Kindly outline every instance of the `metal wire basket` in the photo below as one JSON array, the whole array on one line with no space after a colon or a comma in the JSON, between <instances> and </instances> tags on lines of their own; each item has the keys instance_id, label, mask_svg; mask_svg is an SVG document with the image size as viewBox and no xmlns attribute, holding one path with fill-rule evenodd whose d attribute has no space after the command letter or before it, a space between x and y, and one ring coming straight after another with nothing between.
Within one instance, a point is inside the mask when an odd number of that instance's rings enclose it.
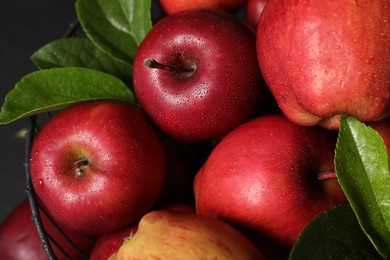
<instances>
[{"instance_id":1,"label":"metal wire basket","mask_svg":"<svg viewBox=\"0 0 390 260\"><path fill-rule=\"evenodd\" d=\"M89 259L89 254L78 247L61 229L50 217L39 204L35 195L34 186L33 188L30 172L30 163L29 165L31 147L36 134L44 123L49 120L53 116L48 112L37 115L34 115L30 117L27 133L25 139L25 161L24 165L25 169L26 191L32 213L32 219L37 229L38 234L41 240L41 244L49 259L58 259L54 252L52 245L65 256L70 259L70 257L60 245L46 232L42 221L41 214L43 214L59 232L67 242L71 246L79 253L81 259ZM63 36L65 38L76 36L82 32L78 20L76 20L69 24L69 27Z\"/></svg>"}]
</instances>

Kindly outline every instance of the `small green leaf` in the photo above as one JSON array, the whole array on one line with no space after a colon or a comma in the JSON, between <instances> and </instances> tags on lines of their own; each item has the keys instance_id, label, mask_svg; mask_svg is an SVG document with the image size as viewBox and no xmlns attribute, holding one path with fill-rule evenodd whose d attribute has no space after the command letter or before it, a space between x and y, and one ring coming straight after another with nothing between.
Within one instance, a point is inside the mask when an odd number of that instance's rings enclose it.
<instances>
[{"instance_id":1,"label":"small green leaf","mask_svg":"<svg viewBox=\"0 0 390 260\"><path fill-rule=\"evenodd\" d=\"M132 91L119 79L111 75L91 69L83 68L70 68L55 68L33 72L23 77L7 95L0 112L0 124L5 124L30 115L52 110L58 109L80 102L92 100L120 100L134 103L135 97Z\"/></svg>"},{"instance_id":2,"label":"small green leaf","mask_svg":"<svg viewBox=\"0 0 390 260\"><path fill-rule=\"evenodd\" d=\"M305 227L295 245L290 253L289 260L313 259L320 260L336 259L340 260L345 259L382 259L378 254L373 246L370 242L360 226L353 211L349 205L342 205L334 208L318 215Z\"/></svg>"},{"instance_id":3,"label":"small green leaf","mask_svg":"<svg viewBox=\"0 0 390 260\"><path fill-rule=\"evenodd\" d=\"M36 65L41 69L47 69L57 67L83 67L97 70L111 74L125 81L129 86L132 82L131 73L132 75L132 66L129 64L113 58L93 45L90 40L86 38L73 37L53 41L47 44L34 53L31 58Z\"/></svg>"},{"instance_id":4,"label":"small green leaf","mask_svg":"<svg viewBox=\"0 0 390 260\"><path fill-rule=\"evenodd\" d=\"M340 128L335 157L335 165L336 171L340 184L344 191L357 217L362 228L380 253L386 258L390 258L390 186L389 157L382 139L376 131L362 123L352 117L346 116L342 116L340 124Z\"/></svg>"},{"instance_id":5,"label":"small green leaf","mask_svg":"<svg viewBox=\"0 0 390 260\"><path fill-rule=\"evenodd\" d=\"M137 48L144 36L151 29L151 19L150 14L151 0L76 0L76 12L83 29L94 44L107 53L114 57L131 64L136 52Z\"/></svg>"}]
</instances>

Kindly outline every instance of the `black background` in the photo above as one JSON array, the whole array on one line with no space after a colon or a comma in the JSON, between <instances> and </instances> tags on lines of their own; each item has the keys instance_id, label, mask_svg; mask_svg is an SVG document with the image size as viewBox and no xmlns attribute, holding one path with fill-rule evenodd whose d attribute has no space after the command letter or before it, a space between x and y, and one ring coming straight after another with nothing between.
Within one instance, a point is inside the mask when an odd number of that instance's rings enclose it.
<instances>
[{"instance_id":1,"label":"black background","mask_svg":"<svg viewBox=\"0 0 390 260\"><path fill-rule=\"evenodd\" d=\"M31 54L50 41L61 38L70 24L76 17L75 12L74 1L64 0L13 0L11 1L3 1L0 11L0 101L2 105L6 95L24 75L37 69L30 59ZM24 167L25 157L24 153L25 139L14 137L19 131L27 128L28 124L28 119L22 119L6 125L0 125L0 222L22 201L27 198L25 190L25 174Z\"/></svg>"}]
</instances>

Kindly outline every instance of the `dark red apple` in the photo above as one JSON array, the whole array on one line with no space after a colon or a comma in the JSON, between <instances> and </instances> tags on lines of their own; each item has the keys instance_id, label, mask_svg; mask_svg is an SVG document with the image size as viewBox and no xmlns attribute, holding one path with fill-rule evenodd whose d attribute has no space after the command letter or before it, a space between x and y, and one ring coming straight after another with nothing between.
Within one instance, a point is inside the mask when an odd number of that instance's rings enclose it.
<instances>
[{"instance_id":1,"label":"dark red apple","mask_svg":"<svg viewBox=\"0 0 390 260\"><path fill-rule=\"evenodd\" d=\"M139 47L134 61L133 70L134 88L141 105L160 129L170 136L178 140L186 142L197 142L206 141L224 135L256 114L263 112L270 97L268 90L264 84L258 65L256 55L256 41L255 32L233 15L213 10L201 9L193 9L167 16L154 26Z\"/></svg>"},{"instance_id":2,"label":"dark red apple","mask_svg":"<svg viewBox=\"0 0 390 260\"><path fill-rule=\"evenodd\" d=\"M256 29L262 12L268 0L248 0L246 17L246 22L251 26Z\"/></svg>"},{"instance_id":3,"label":"dark red apple","mask_svg":"<svg viewBox=\"0 0 390 260\"><path fill-rule=\"evenodd\" d=\"M40 238L38 234L37 229L33 221L31 208L28 200L24 201L15 208L0 225L0 253L1 259L10 260L32 259L37 260L44 260L48 259L48 256L42 247ZM59 232L57 228L41 210L40 215L45 231L56 243L50 243L54 253L58 259L84 259L85 256L88 256L94 246L95 241L88 237L68 230L60 226L60 228L67 238L65 238L63 234ZM55 244L61 247L60 251ZM62 252L66 252L66 255Z\"/></svg>"},{"instance_id":4,"label":"dark red apple","mask_svg":"<svg viewBox=\"0 0 390 260\"><path fill-rule=\"evenodd\" d=\"M98 239L92 251L89 260L105 260L109 258L113 254L117 252L124 241L131 238L137 231L138 227L138 220L137 222L124 228L105 234L101 235Z\"/></svg>"},{"instance_id":5,"label":"dark red apple","mask_svg":"<svg viewBox=\"0 0 390 260\"><path fill-rule=\"evenodd\" d=\"M246 4L249 0L190 0L192 1L184 0L159 0L160 3L165 12L169 15L178 12L190 9L197 8L205 8L228 12L235 12Z\"/></svg>"},{"instance_id":6,"label":"dark red apple","mask_svg":"<svg viewBox=\"0 0 390 260\"><path fill-rule=\"evenodd\" d=\"M195 210L196 212L194 205L188 203L179 202L175 202L166 205L162 208L159 209L172 211L179 212L196 213Z\"/></svg>"},{"instance_id":7,"label":"dark red apple","mask_svg":"<svg viewBox=\"0 0 390 260\"><path fill-rule=\"evenodd\" d=\"M108 102L87 102L70 107L58 114L45 124L38 134L32 146L30 164L32 182L37 195L57 223L68 228L82 233L96 235L109 232L125 226L136 220L150 210L157 200L161 192L164 180L164 148L161 140L143 112L134 105Z\"/></svg>"},{"instance_id":8,"label":"dark red apple","mask_svg":"<svg viewBox=\"0 0 390 260\"><path fill-rule=\"evenodd\" d=\"M261 238L265 241L275 241L275 245L290 249L305 226L316 215L337 205L348 203L337 180L333 162L336 139L332 132L327 131L319 127L306 127L295 125L282 115L266 115L248 122L240 126L228 134L215 148L204 165L195 178L194 187L197 213L218 218L234 226L243 232L250 231L254 239Z\"/></svg>"},{"instance_id":9,"label":"dark red apple","mask_svg":"<svg viewBox=\"0 0 390 260\"><path fill-rule=\"evenodd\" d=\"M305 125L321 125L329 129L338 129L340 114L348 114L364 122L377 120L389 114L390 102L390 0L364 0L358 1L342 0L338 1L306 0L291 1L287 0L269 0L264 9L259 22L257 33L257 47L259 64L265 80L281 109L289 119L298 124Z\"/></svg>"},{"instance_id":10,"label":"dark red apple","mask_svg":"<svg viewBox=\"0 0 390 260\"><path fill-rule=\"evenodd\" d=\"M190 148L185 145L170 138L164 137L164 142L166 158L165 165L165 176L163 188L158 200L158 206L162 206L173 203L193 203L194 199L192 186L194 177L197 171L194 167L191 156Z\"/></svg>"}]
</instances>

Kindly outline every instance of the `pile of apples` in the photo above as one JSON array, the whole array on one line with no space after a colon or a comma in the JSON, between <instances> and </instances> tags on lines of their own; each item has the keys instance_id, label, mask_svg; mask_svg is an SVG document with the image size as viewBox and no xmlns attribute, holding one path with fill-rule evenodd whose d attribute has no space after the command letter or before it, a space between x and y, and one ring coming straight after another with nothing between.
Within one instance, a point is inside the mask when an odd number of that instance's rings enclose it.
<instances>
[{"instance_id":1,"label":"pile of apples","mask_svg":"<svg viewBox=\"0 0 390 260\"><path fill-rule=\"evenodd\" d=\"M191 1L159 0L166 16L155 23L138 48L132 68L132 79L137 102L129 103L103 100L84 102L68 107L54 116L41 128L32 145L30 163L31 178L39 204L56 224L68 233L89 259L286 259L303 229L316 215L348 202L338 182L334 167L334 154L341 114L351 115L378 130L386 144L390 146L389 115L390 105L390 2L386 0L339 1L235 0ZM15 223L32 216L24 204L7 220ZM68 255L56 249L57 258L82 258L77 250L66 250ZM56 238L50 223L45 221L44 226L51 237ZM35 233L22 243L27 244L40 240ZM234 14L243 8L247 10L245 20ZM6 235L6 221L0 231L0 239ZM43 249L39 248L34 259L42 256ZM59 240L59 246L66 249L66 242ZM14 233L32 234L24 229Z\"/></svg>"}]
</instances>

